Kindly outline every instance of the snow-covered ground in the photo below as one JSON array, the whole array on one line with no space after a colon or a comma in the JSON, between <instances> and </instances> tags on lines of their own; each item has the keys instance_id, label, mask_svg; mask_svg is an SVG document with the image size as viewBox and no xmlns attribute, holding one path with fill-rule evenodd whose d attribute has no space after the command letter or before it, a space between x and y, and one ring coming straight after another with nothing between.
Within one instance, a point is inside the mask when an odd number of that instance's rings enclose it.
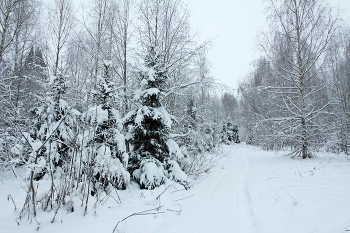
<instances>
[{"instance_id":1,"label":"snow-covered ground","mask_svg":"<svg viewBox=\"0 0 350 233\"><path fill-rule=\"evenodd\" d=\"M317 232L332 233L343 233L350 229L350 164L343 155L321 154L317 159L299 160L294 160L273 152L267 152L242 144L225 147L227 154L210 173L193 182L195 186L189 190L184 190L182 186L169 182L153 191L139 190L134 183L127 191L118 191L121 201L121 205L116 194L102 199L100 204L95 205L96 199L90 199L87 214L83 216L84 212L78 197L73 198L75 211L71 214L65 211L59 211L53 223L50 223L55 213L39 212L36 218L40 225L34 221L30 223L25 219L20 220L18 225L16 221L23 204L25 196L23 181L14 178L13 173L0 174L0 232L8 233L15 232L74 232L95 232L112 232L118 222L133 213L149 210L150 215L133 216L119 223L118 227L115 232L131 233L135 232L152 233L207 233L218 232L253 233L258 232L265 233L305 233ZM17 207L16 212L11 197L8 201L9 193L14 200ZM41 182L40 186L46 186L45 182Z\"/></svg>"},{"instance_id":2,"label":"snow-covered ground","mask_svg":"<svg viewBox=\"0 0 350 233\"><path fill-rule=\"evenodd\" d=\"M344 155L328 154L319 154L317 159L295 160L280 155L275 155L271 152L255 151L251 148L247 148L241 152L247 156L251 164L247 184L251 202L251 206L254 216L254 221L262 233L311 233L315 232L320 233L341 233L350 230L350 163Z\"/></svg>"}]
</instances>

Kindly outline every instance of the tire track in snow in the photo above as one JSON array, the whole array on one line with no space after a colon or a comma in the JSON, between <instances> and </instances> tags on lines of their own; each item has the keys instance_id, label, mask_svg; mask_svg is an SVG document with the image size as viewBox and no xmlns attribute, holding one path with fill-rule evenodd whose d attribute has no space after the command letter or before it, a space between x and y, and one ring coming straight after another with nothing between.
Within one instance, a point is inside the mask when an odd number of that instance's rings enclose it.
<instances>
[{"instance_id":1,"label":"tire track in snow","mask_svg":"<svg viewBox=\"0 0 350 233\"><path fill-rule=\"evenodd\" d=\"M184 207L179 219L176 223L171 223L157 232L165 232L170 233L174 232L189 233L219 233L223 232L246 233L256 233L258 230L253 221L253 215L250 206L250 199L246 184L247 176L249 172L249 163L246 157L245 150L245 145L235 145L234 150L229 153L228 157L223 159L220 163L225 165L218 167L207 177L193 189L195 196L190 200L184 201Z\"/></svg>"}]
</instances>

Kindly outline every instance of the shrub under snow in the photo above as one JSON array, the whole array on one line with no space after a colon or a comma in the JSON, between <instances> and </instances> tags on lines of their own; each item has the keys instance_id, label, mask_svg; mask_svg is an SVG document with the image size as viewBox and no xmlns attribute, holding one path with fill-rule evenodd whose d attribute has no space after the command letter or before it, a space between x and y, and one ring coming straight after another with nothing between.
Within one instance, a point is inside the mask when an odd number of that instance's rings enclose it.
<instances>
[{"instance_id":1,"label":"shrub under snow","mask_svg":"<svg viewBox=\"0 0 350 233\"><path fill-rule=\"evenodd\" d=\"M133 178L138 181L142 189L153 189L165 183L166 175L165 177L165 172L161 163L158 161L152 158L153 159L146 159L142 160L140 168L135 170L133 173Z\"/></svg>"},{"instance_id":2,"label":"shrub under snow","mask_svg":"<svg viewBox=\"0 0 350 233\"><path fill-rule=\"evenodd\" d=\"M102 145L98 150L94 161L95 163L93 167L93 170L95 178L100 181L100 182L105 188L108 184L109 181L112 185L119 189L125 189L127 184L129 183L130 177L129 173L126 170L121 162L117 159L111 157L111 151L109 147Z\"/></svg>"},{"instance_id":3,"label":"shrub under snow","mask_svg":"<svg viewBox=\"0 0 350 233\"><path fill-rule=\"evenodd\" d=\"M168 160L166 168L167 168L168 178L175 181L175 182L179 183L185 187L186 189L189 188L188 176L187 175L184 171L182 171L179 165L176 161L172 160Z\"/></svg>"}]
</instances>

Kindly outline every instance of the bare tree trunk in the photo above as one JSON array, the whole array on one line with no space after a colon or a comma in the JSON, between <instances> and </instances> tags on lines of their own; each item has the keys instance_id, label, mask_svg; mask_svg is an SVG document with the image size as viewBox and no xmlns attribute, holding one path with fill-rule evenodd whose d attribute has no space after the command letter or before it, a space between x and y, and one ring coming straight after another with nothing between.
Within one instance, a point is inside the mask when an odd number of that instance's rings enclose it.
<instances>
[{"instance_id":1,"label":"bare tree trunk","mask_svg":"<svg viewBox=\"0 0 350 233\"><path fill-rule=\"evenodd\" d=\"M296 35L297 49L297 62L298 68L299 74L298 72L299 86L300 97L301 103L300 102L301 110L301 114L300 118L301 124L301 140L302 146L301 150L302 158L304 159L308 157L307 148L307 138L306 123L305 118L306 120L305 93L304 76L303 63L301 45L302 41L301 43L300 21L300 15L298 7L297 2L296 0L293 0L294 8L295 9L294 13L296 25L295 26Z\"/></svg>"}]
</instances>

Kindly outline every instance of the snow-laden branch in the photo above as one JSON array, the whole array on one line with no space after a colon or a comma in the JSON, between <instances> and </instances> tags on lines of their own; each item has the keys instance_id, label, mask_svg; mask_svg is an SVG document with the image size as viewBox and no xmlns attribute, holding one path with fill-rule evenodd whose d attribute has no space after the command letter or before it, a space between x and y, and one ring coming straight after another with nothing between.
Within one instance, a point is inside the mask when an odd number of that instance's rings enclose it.
<instances>
[{"instance_id":1,"label":"snow-laden branch","mask_svg":"<svg viewBox=\"0 0 350 233\"><path fill-rule=\"evenodd\" d=\"M194 81L196 82L189 83L174 87L169 90L163 95L163 99L161 100L163 100L169 96L171 94L178 90L192 86L200 84L213 84L213 82L211 81Z\"/></svg>"}]
</instances>

